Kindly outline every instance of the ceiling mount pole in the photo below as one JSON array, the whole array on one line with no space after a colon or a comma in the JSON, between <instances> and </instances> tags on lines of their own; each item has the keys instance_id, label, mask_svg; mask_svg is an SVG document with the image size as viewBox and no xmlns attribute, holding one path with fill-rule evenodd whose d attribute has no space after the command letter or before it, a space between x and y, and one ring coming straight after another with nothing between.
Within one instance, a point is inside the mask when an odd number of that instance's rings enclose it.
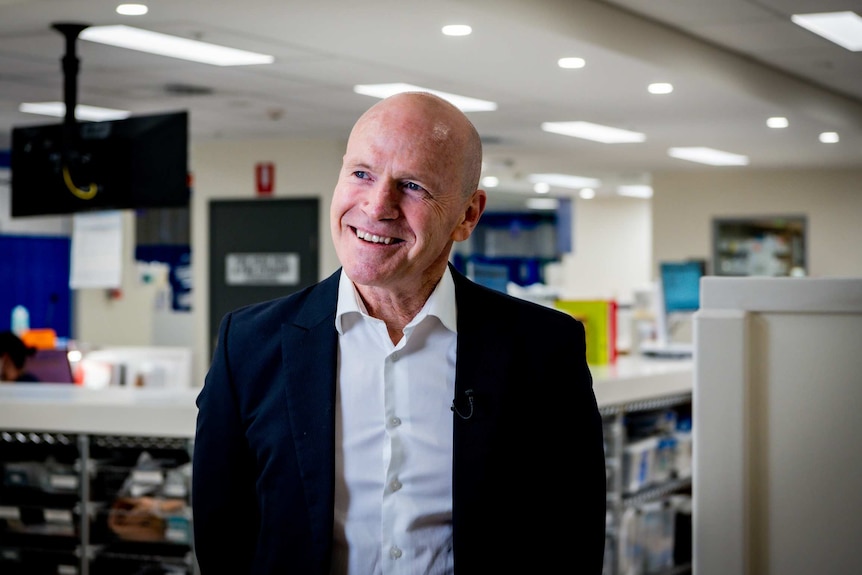
<instances>
[{"instance_id":1,"label":"ceiling mount pole","mask_svg":"<svg viewBox=\"0 0 862 575\"><path fill-rule=\"evenodd\" d=\"M75 112L77 104L77 77L79 69L79 60L76 54L76 43L79 33L90 25L77 23L54 23L51 27L64 35L66 42L66 51L61 61L64 79L65 125L69 128L75 124Z\"/></svg>"},{"instance_id":2,"label":"ceiling mount pole","mask_svg":"<svg viewBox=\"0 0 862 575\"><path fill-rule=\"evenodd\" d=\"M63 126L63 137L60 169L66 186L70 193L79 199L90 200L95 196L99 187L93 183L83 188L75 183L72 173L80 164L80 154L76 146L76 135L77 77L79 69L79 60L76 54L76 43L78 36L82 30L86 29L90 25L77 23L54 23L51 27L64 35L66 42L66 52L62 60L62 68L64 76L64 93L65 115Z\"/></svg>"}]
</instances>

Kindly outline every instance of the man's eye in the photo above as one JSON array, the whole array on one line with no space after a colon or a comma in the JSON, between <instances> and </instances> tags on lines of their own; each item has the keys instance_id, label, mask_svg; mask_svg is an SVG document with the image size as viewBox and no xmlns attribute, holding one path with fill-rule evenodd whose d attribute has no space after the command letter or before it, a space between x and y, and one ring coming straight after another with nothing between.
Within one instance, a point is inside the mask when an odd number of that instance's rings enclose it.
<instances>
[{"instance_id":1,"label":"man's eye","mask_svg":"<svg viewBox=\"0 0 862 575\"><path fill-rule=\"evenodd\" d=\"M353 173L354 176L360 179L368 179L368 173L364 171L359 170L354 172Z\"/></svg>"},{"instance_id":2,"label":"man's eye","mask_svg":"<svg viewBox=\"0 0 862 575\"><path fill-rule=\"evenodd\" d=\"M405 188L411 191L423 191L424 189L419 185L413 182L406 182L403 184L404 188Z\"/></svg>"}]
</instances>

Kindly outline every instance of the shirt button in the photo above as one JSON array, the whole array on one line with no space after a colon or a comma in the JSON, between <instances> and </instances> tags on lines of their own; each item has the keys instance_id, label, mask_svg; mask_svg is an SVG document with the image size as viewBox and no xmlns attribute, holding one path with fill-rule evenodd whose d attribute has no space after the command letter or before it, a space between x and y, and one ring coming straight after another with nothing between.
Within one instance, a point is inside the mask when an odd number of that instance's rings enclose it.
<instances>
[{"instance_id":1,"label":"shirt button","mask_svg":"<svg viewBox=\"0 0 862 575\"><path fill-rule=\"evenodd\" d=\"M401 550L397 547L392 547L390 550L390 557L394 559L399 559L402 555L402 550Z\"/></svg>"},{"instance_id":2,"label":"shirt button","mask_svg":"<svg viewBox=\"0 0 862 575\"><path fill-rule=\"evenodd\" d=\"M391 489L393 492L398 491L402 487L402 483L401 482L397 480L393 480L390 485Z\"/></svg>"},{"instance_id":3,"label":"shirt button","mask_svg":"<svg viewBox=\"0 0 862 575\"><path fill-rule=\"evenodd\" d=\"M400 418L396 417L392 417L391 419L390 417L390 424L392 427L396 427L400 425L402 423L401 422Z\"/></svg>"}]
</instances>

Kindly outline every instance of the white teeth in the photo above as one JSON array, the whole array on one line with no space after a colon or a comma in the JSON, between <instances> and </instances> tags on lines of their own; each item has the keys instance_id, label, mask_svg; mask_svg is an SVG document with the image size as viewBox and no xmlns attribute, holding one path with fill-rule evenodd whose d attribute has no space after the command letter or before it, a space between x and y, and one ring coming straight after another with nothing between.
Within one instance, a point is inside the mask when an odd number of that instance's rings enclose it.
<instances>
[{"instance_id":1,"label":"white teeth","mask_svg":"<svg viewBox=\"0 0 862 575\"><path fill-rule=\"evenodd\" d=\"M359 238L372 243L382 243L388 245L392 242L392 238L388 237L384 237L361 231L357 229L356 234Z\"/></svg>"}]
</instances>

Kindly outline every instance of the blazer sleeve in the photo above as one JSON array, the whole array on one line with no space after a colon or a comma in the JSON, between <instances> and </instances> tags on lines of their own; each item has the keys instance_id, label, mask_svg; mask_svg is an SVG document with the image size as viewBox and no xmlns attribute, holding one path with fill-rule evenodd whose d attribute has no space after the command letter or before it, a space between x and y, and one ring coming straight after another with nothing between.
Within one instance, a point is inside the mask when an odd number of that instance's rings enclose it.
<instances>
[{"instance_id":1,"label":"blazer sleeve","mask_svg":"<svg viewBox=\"0 0 862 575\"><path fill-rule=\"evenodd\" d=\"M197 398L198 413L193 454L192 500L195 551L201 573L250 573L259 526L259 518L254 487L254 464L247 444L240 412L238 393L231 371L229 348L232 336L231 329L232 314L228 314L221 322L214 356L203 388Z\"/></svg>"}]
</instances>

